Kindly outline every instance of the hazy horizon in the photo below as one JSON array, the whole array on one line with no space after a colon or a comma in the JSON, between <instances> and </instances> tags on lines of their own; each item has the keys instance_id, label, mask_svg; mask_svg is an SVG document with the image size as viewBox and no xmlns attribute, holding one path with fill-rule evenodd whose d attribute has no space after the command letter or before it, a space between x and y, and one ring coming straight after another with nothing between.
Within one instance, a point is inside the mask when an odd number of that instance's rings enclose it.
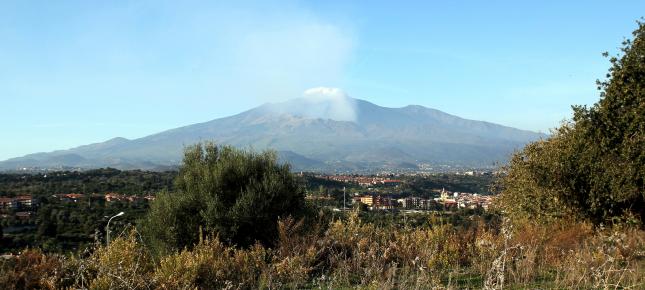
<instances>
[{"instance_id":1,"label":"hazy horizon","mask_svg":"<svg viewBox=\"0 0 645 290\"><path fill-rule=\"evenodd\" d=\"M108 3L89 1L36 2L28 1L4 1L0 5L0 92L3 100L0 160L33 153L64 149L120 137L134 139L169 129L233 115L268 102L278 102L299 97L308 89L319 87L338 88L352 97L387 107L420 105L468 119L480 120L532 131L546 132L571 115L570 105L591 105L599 99L594 80L603 78L609 65L601 52L617 53L617 44L629 36L645 7L641 0L607 4L599 1L582 1L538 3L517 3L513 1L450 4L417 2L383 4L367 3L288 1L273 4L245 1L226 4L192 1L180 5L169 1L146 1L122 3Z\"/></svg>"}]
</instances>

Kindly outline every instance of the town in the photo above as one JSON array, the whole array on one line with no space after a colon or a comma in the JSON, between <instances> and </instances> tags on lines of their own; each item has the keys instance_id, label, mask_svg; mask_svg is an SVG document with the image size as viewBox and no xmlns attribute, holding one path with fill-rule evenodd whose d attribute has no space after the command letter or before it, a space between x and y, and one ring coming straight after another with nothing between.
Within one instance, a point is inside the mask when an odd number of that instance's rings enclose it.
<instances>
[{"instance_id":1,"label":"town","mask_svg":"<svg viewBox=\"0 0 645 290\"><path fill-rule=\"evenodd\" d=\"M449 211L459 209L475 209L480 208L487 210L495 197L491 195L481 195L476 193L454 192L449 192L445 190L440 190L439 197L431 198L425 198L413 196L398 198L386 194L370 193L352 193L343 204L347 206L360 208L362 206L369 210L393 210L416 211L441 211L439 210ZM332 200L331 196L312 195L307 195L306 199L313 201L320 200ZM342 208L334 208L338 211ZM347 210L346 206L343 210Z\"/></svg>"},{"instance_id":2,"label":"town","mask_svg":"<svg viewBox=\"0 0 645 290\"><path fill-rule=\"evenodd\" d=\"M328 175L318 174L314 176L319 179L333 181L353 187L349 190L343 185L343 200L340 208L334 208L338 210L345 209L349 207L363 207L369 210L392 210L415 211L449 211L459 209L473 209L480 208L487 210L495 196L488 194L472 193L446 190L445 188L433 188L423 194L425 196L417 196L411 195L400 188L410 176L400 175L367 176L359 175ZM307 200L329 200L334 199L328 194L313 191L307 195ZM467 176L477 175L471 171L463 174Z\"/></svg>"},{"instance_id":3,"label":"town","mask_svg":"<svg viewBox=\"0 0 645 290\"><path fill-rule=\"evenodd\" d=\"M391 197L379 195L357 195L352 197L352 204L361 204L372 210L390 210L394 209L409 210L452 210L460 208L467 208L471 209L482 208L487 211L489 204L493 201L493 196L468 193L464 193L456 192L452 193L442 190L440 197L428 199L417 197L408 197L395 199Z\"/></svg>"}]
</instances>

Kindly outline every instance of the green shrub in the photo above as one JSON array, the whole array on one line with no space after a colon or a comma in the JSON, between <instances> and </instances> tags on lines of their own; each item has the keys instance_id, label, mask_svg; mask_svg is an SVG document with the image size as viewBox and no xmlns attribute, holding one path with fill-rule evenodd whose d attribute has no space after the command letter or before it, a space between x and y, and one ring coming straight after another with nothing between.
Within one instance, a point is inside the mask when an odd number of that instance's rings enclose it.
<instances>
[{"instance_id":1,"label":"green shrub","mask_svg":"<svg viewBox=\"0 0 645 290\"><path fill-rule=\"evenodd\" d=\"M141 228L150 244L160 253L192 247L198 242L200 232L208 236L217 236L227 245L251 246L258 241L265 245L271 245L277 237L277 218L293 215L301 216L305 209L303 186L290 171L288 164L278 164L275 152L255 153L226 146L219 147L211 143L203 145L199 144L186 149L185 156L176 181L176 192L160 194L152 204L148 214L141 224Z\"/></svg>"},{"instance_id":2,"label":"green shrub","mask_svg":"<svg viewBox=\"0 0 645 290\"><path fill-rule=\"evenodd\" d=\"M508 168L508 174L501 181L500 208L515 220L522 219L547 222L562 218L584 219L597 224L612 222L634 222L643 224L645 219L645 25L639 22L639 28L633 33L634 39L623 42L622 57L612 57L607 81L598 81L598 87L601 91L601 99L591 107L575 106L573 120L557 129L552 137L530 144L513 157Z\"/></svg>"}]
</instances>

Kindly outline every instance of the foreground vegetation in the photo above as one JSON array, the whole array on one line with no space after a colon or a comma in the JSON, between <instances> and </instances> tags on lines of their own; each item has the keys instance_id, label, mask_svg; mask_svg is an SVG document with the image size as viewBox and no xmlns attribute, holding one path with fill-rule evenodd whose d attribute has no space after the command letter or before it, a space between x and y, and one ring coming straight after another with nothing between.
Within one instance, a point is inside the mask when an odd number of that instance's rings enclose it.
<instances>
[{"instance_id":1,"label":"foreground vegetation","mask_svg":"<svg viewBox=\"0 0 645 290\"><path fill-rule=\"evenodd\" d=\"M347 219L316 223L314 227L307 227L302 223L289 218L280 220L277 243L272 248L258 244L245 248L228 246L216 237L204 237L190 250L185 249L162 256L155 256L136 231L115 240L109 247L98 246L90 252L72 256L46 255L38 250L27 250L15 259L5 261L1 268L0 283L4 289L60 288L119 289L225 289L340 288L354 287L375 289L482 288L525 288L529 287L571 289L643 288L645 281L645 232L631 228L597 228L585 223L563 223L546 227L528 225L517 227L503 222L500 228L492 228L483 223L468 229L459 230L449 224L425 228L389 228L361 222L354 212Z\"/></svg>"}]
</instances>

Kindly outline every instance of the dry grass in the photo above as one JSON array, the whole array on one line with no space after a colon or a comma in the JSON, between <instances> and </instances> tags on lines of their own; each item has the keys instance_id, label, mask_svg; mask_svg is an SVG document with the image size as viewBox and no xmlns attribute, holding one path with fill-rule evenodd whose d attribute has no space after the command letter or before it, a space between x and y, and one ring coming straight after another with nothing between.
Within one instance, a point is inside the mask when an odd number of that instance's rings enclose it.
<instances>
[{"instance_id":1,"label":"dry grass","mask_svg":"<svg viewBox=\"0 0 645 290\"><path fill-rule=\"evenodd\" d=\"M584 223L561 223L545 226L504 222L500 229L487 229L483 224L467 230L458 230L449 225L421 228L388 229L361 222L355 213L345 221L334 221L327 225L304 229L302 222L286 219L279 223L280 241L271 249L256 245L247 249L227 247L215 237L202 240L193 250L186 250L163 257L158 261L152 259L134 230L130 235L118 238L109 247L99 246L83 257L48 256L36 250L27 250L16 258L2 262L0 270L0 289L29 289L33 288L56 289L247 289L355 288L376 289L486 289L529 288L552 289L610 289L645 288L645 231L627 228L595 229Z\"/></svg>"}]
</instances>

